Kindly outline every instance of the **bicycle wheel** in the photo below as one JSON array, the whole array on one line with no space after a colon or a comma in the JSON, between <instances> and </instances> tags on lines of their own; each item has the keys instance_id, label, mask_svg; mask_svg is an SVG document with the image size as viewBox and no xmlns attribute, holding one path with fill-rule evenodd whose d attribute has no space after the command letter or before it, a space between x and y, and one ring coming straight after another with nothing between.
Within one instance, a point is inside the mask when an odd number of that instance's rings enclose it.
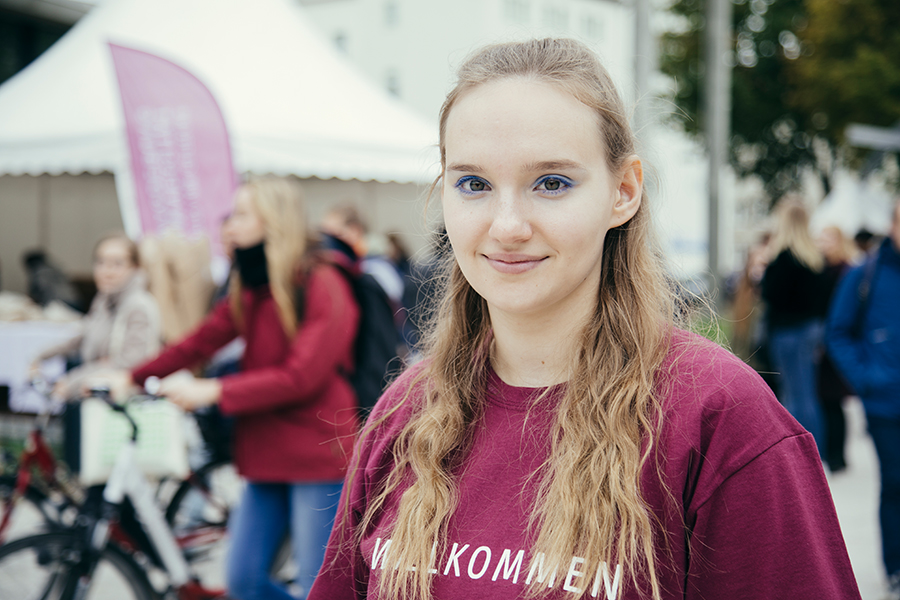
<instances>
[{"instance_id":1,"label":"bicycle wheel","mask_svg":"<svg viewBox=\"0 0 900 600\"><path fill-rule=\"evenodd\" d=\"M4 475L0 477L0 544L6 538L15 521L21 521L21 526L29 533L37 533L27 529L41 528L45 530L55 530L69 527L74 524L74 519L78 511L79 504L57 489L43 489L33 484L28 484L25 494L15 503L21 506L23 499L27 504L20 519L13 516L20 508L13 503L13 494L16 487L16 476ZM6 527L2 526L4 519ZM20 530L17 535L24 533Z\"/></svg>"},{"instance_id":2,"label":"bicycle wheel","mask_svg":"<svg viewBox=\"0 0 900 600\"><path fill-rule=\"evenodd\" d=\"M79 581L84 565L82 559L85 555L85 545L84 536L76 532L53 532L21 538L0 547L0 598L22 600L72 600L79 583L87 586L84 600L159 600L143 571L127 554L111 544L104 550L89 581Z\"/></svg>"},{"instance_id":3,"label":"bicycle wheel","mask_svg":"<svg viewBox=\"0 0 900 600\"><path fill-rule=\"evenodd\" d=\"M179 485L166 510L166 518L173 530L187 560L200 572L202 581L222 585L222 569L228 544L227 531L228 518L240 499L244 485L231 462L222 460L210 463L200 468ZM288 585L294 579L289 540L285 538L273 561L270 572L276 578Z\"/></svg>"},{"instance_id":4,"label":"bicycle wheel","mask_svg":"<svg viewBox=\"0 0 900 600\"><path fill-rule=\"evenodd\" d=\"M227 527L229 516L239 500L243 489L243 483L232 463L225 461L215 461L200 468L179 484L166 509L165 516L172 529L186 559L205 584L220 586L224 585L224 572L222 567L224 563L228 546Z\"/></svg>"}]
</instances>

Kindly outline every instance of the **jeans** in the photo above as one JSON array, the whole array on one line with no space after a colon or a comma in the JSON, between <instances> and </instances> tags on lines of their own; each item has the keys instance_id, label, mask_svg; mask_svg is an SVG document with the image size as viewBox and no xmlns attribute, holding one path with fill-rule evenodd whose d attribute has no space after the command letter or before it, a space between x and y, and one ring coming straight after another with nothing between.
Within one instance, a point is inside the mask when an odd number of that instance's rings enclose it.
<instances>
[{"instance_id":1,"label":"jeans","mask_svg":"<svg viewBox=\"0 0 900 600\"><path fill-rule=\"evenodd\" d=\"M771 331L769 339L773 365L781 375L779 382L780 401L792 416L808 431L814 436L820 455L824 454L823 450L824 434L816 384L816 353L821 343L823 330L820 321L811 320L797 326L776 328Z\"/></svg>"},{"instance_id":2,"label":"jeans","mask_svg":"<svg viewBox=\"0 0 900 600\"><path fill-rule=\"evenodd\" d=\"M248 483L239 506L229 522L231 546L227 560L226 577L229 596L237 600L295 600L284 587L270 578L270 567L285 533L290 532L294 562L297 567L296 583L301 590L301 600L305 598L323 561L326 546L335 518L342 482L288 483Z\"/></svg>"},{"instance_id":3,"label":"jeans","mask_svg":"<svg viewBox=\"0 0 900 600\"><path fill-rule=\"evenodd\" d=\"M900 419L867 415L868 429L874 443L879 461L881 484L879 516L881 529L883 559L888 576L900 576Z\"/></svg>"}]
</instances>

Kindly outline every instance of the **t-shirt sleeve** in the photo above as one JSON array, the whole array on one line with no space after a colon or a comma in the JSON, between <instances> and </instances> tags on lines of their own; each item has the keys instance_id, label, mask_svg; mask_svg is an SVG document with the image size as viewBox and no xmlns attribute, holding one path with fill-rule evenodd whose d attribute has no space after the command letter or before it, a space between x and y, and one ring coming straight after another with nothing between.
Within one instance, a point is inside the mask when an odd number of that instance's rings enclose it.
<instances>
[{"instance_id":1,"label":"t-shirt sleeve","mask_svg":"<svg viewBox=\"0 0 900 600\"><path fill-rule=\"evenodd\" d=\"M696 511L696 521L690 537L690 566L686 583L686 598L693 600L712 600L722 598L789 598L793 600L860 599L828 487L812 436L807 433L787 437L776 443L724 480Z\"/></svg>"}]
</instances>

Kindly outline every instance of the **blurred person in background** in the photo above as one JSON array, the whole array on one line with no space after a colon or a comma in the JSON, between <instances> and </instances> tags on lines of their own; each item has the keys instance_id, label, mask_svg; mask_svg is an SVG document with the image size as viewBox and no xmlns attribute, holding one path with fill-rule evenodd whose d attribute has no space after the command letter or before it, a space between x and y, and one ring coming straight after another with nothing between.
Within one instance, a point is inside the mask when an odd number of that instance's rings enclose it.
<instances>
[{"instance_id":1,"label":"blurred person in background","mask_svg":"<svg viewBox=\"0 0 900 600\"><path fill-rule=\"evenodd\" d=\"M397 270L386 257L379 254L370 253L367 240L368 227L355 207L351 205L344 205L333 208L326 213L320 224L320 231L347 244L353 251L363 272L367 273L375 279L387 295L396 311L401 306L404 287L404 280Z\"/></svg>"},{"instance_id":2,"label":"blurred person in background","mask_svg":"<svg viewBox=\"0 0 900 600\"><path fill-rule=\"evenodd\" d=\"M879 242L879 238L867 229L862 227L854 236L853 241L856 246L861 253L866 254L872 251L872 249L878 246Z\"/></svg>"},{"instance_id":3,"label":"blurred person in background","mask_svg":"<svg viewBox=\"0 0 900 600\"><path fill-rule=\"evenodd\" d=\"M228 298L222 300L191 335L131 372L134 383L143 384L149 376L164 377L180 369L199 365L240 334L247 341L240 372L218 378L163 381L161 393L188 411L217 404L225 416L234 416L234 459L239 473L248 480L243 497L229 525L231 547L225 568L229 596L238 600L293 598L288 592L270 578L269 569L284 534L290 533L300 595L304 599L321 564L357 423L355 394L343 373L352 371L352 348L359 315L347 280L332 266L315 256L310 247L300 185L285 179L263 178L243 185L236 191L234 209L227 223L227 234L234 246L235 261Z\"/></svg>"},{"instance_id":4,"label":"blurred person in background","mask_svg":"<svg viewBox=\"0 0 900 600\"><path fill-rule=\"evenodd\" d=\"M759 368L760 353L765 353L765 332L764 309L760 297L760 284L769 259L767 245L771 235L767 233L748 249L747 256L743 269L738 272L733 285L732 300L732 351L759 371L766 368Z\"/></svg>"},{"instance_id":5,"label":"blurred person in background","mask_svg":"<svg viewBox=\"0 0 900 600\"><path fill-rule=\"evenodd\" d=\"M828 349L838 370L843 374L863 403L869 432L873 440L879 461L881 486L879 514L883 559L888 578L891 600L900 600L900 197L894 207L890 235L863 264L852 269L839 283L828 314L827 339Z\"/></svg>"},{"instance_id":6,"label":"blurred person in background","mask_svg":"<svg viewBox=\"0 0 900 600\"><path fill-rule=\"evenodd\" d=\"M846 419L843 406L844 400L853 393L842 376L838 373L823 341L822 345L818 354L819 358L817 378L817 387L824 420L824 459L830 471L835 473L846 469L845 447L846 443ZM823 229L816 240L817 244L825 259L824 278L824 290L826 301L829 306L839 281L855 262L860 253L853 242L844 235L840 228L832 225Z\"/></svg>"},{"instance_id":7,"label":"blurred person in background","mask_svg":"<svg viewBox=\"0 0 900 600\"><path fill-rule=\"evenodd\" d=\"M76 310L83 311L82 303L77 291L74 286L60 268L50 261L45 251L39 249L26 252L22 258L28 281L28 296L37 304L44 307L54 301L62 302Z\"/></svg>"},{"instance_id":8,"label":"blurred person in background","mask_svg":"<svg viewBox=\"0 0 900 600\"><path fill-rule=\"evenodd\" d=\"M766 302L769 350L773 366L780 375L777 386L779 400L804 428L814 435L822 455L824 439L823 420L816 387L816 356L822 341L823 322L827 299L823 274L825 262L809 231L809 214L799 199L788 197L783 200L776 210L776 220L769 248L770 261L761 281L762 297Z\"/></svg>"},{"instance_id":9,"label":"blurred person in background","mask_svg":"<svg viewBox=\"0 0 900 600\"><path fill-rule=\"evenodd\" d=\"M62 355L79 364L56 382L55 393L64 398L72 399L80 396L89 377L110 368L121 369L132 368L157 353L161 346L161 321L156 301L146 288L146 276L140 268L140 259L137 245L122 232L104 237L98 241L93 251L93 276L97 291L89 310L82 320L82 333L64 343L45 350L34 359L31 370L37 373L43 360Z\"/></svg>"},{"instance_id":10,"label":"blurred person in background","mask_svg":"<svg viewBox=\"0 0 900 600\"><path fill-rule=\"evenodd\" d=\"M71 401L82 397L91 379L111 369L129 369L155 355L161 349L162 329L161 317L156 300L147 290L146 276L141 267L138 246L122 232L103 237L95 246L93 254L93 276L97 291L88 312L82 319L81 333L64 343L44 350L35 358L30 369L32 378L40 373L40 363L53 357L65 356L69 365L78 365L55 382L54 395ZM81 435L80 405L66 405L63 417L64 435L63 453L67 464L74 473L80 470Z\"/></svg>"}]
</instances>

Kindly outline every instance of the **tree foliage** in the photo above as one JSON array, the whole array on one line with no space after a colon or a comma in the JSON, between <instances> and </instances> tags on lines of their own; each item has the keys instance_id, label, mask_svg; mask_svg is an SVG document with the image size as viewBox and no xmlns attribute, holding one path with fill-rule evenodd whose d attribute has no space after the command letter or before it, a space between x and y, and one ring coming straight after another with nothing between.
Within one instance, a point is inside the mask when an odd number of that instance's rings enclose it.
<instances>
[{"instance_id":1,"label":"tree foliage","mask_svg":"<svg viewBox=\"0 0 900 600\"><path fill-rule=\"evenodd\" d=\"M797 84L789 99L790 104L814 116L827 138L839 143L847 125L854 122L882 126L894 126L900 119L900 1L892 0L805 0L810 24L802 37L803 44L810 49L809 56L797 61L790 71L796 76Z\"/></svg>"},{"instance_id":2,"label":"tree foliage","mask_svg":"<svg viewBox=\"0 0 900 600\"><path fill-rule=\"evenodd\" d=\"M818 174L828 192L836 153L843 141L843 129L852 121L881 125L891 124L900 117L900 12L899 0L733 0L732 134L730 159L739 176L759 175L772 201L800 186L800 173L807 168ZM703 133L703 37L705 0L674 0L669 10L680 17L682 28L662 36L661 70L675 81L676 115L690 134Z\"/></svg>"}]
</instances>

